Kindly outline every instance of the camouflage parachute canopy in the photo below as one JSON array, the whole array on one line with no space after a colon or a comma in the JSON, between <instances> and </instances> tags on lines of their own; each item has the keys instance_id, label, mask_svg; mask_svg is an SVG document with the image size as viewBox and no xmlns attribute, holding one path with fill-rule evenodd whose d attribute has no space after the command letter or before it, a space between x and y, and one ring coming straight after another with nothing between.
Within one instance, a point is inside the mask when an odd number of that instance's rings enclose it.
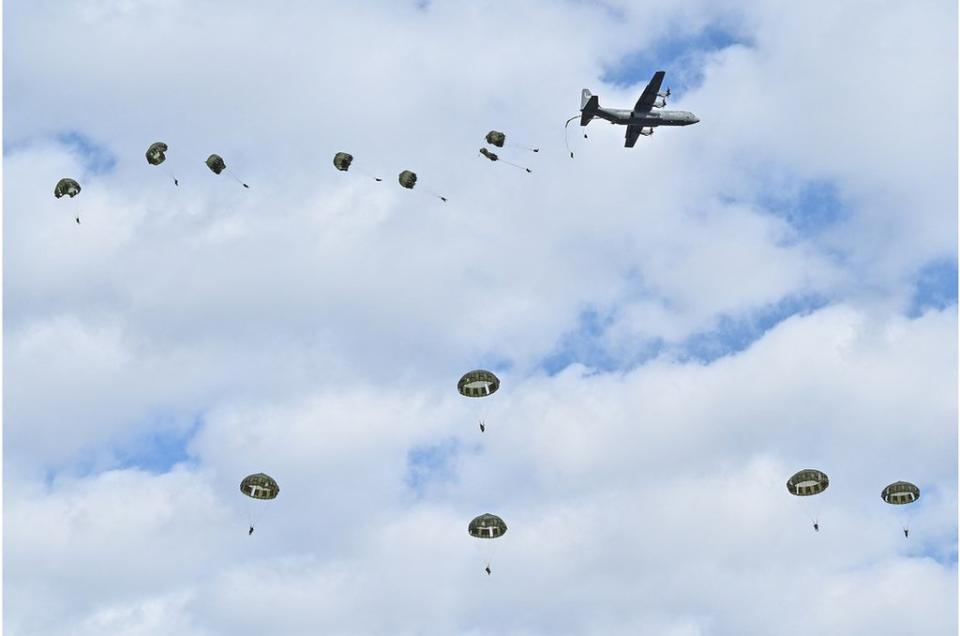
<instances>
[{"instance_id":1,"label":"camouflage parachute canopy","mask_svg":"<svg viewBox=\"0 0 960 636\"><path fill-rule=\"evenodd\" d=\"M504 133L494 130L489 131L485 138L486 142L494 146L503 148L506 137Z\"/></svg>"},{"instance_id":2,"label":"camouflage parachute canopy","mask_svg":"<svg viewBox=\"0 0 960 636\"><path fill-rule=\"evenodd\" d=\"M219 175L226 167L224 160L219 155L215 154L211 154L207 159L205 163L214 173Z\"/></svg>"},{"instance_id":3,"label":"camouflage parachute canopy","mask_svg":"<svg viewBox=\"0 0 960 636\"><path fill-rule=\"evenodd\" d=\"M165 153L168 147L164 142L155 142L149 146L145 154L148 163L152 165L159 165L165 161Z\"/></svg>"},{"instance_id":4,"label":"camouflage parachute canopy","mask_svg":"<svg viewBox=\"0 0 960 636\"><path fill-rule=\"evenodd\" d=\"M468 525L468 531L470 535L476 538L489 539L498 538L507 532L507 526L503 520L499 517L489 513L485 513L473 519Z\"/></svg>"},{"instance_id":5,"label":"camouflage parachute canopy","mask_svg":"<svg viewBox=\"0 0 960 636\"><path fill-rule=\"evenodd\" d=\"M794 495L799 496L808 496L818 494L826 490L829 485L829 477L824 473L815 469L804 469L794 474L788 481L786 485L789 492Z\"/></svg>"},{"instance_id":6,"label":"camouflage parachute canopy","mask_svg":"<svg viewBox=\"0 0 960 636\"><path fill-rule=\"evenodd\" d=\"M333 163L338 170L343 171L347 171L353 161L353 156L348 153L342 152L337 152L333 160Z\"/></svg>"},{"instance_id":7,"label":"camouflage parachute canopy","mask_svg":"<svg viewBox=\"0 0 960 636\"><path fill-rule=\"evenodd\" d=\"M912 503L918 500L920 496L920 491L917 486L909 482L897 481L885 487L881 494L883 501L892 505L902 505Z\"/></svg>"},{"instance_id":8,"label":"camouflage parachute canopy","mask_svg":"<svg viewBox=\"0 0 960 636\"><path fill-rule=\"evenodd\" d=\"M408 170L403 170L399 175L399 182L402 187L409 189L413 189L417 181L417 177L416 173Z\"/></svg>"},{"instance_id":9,"label":"camouflage parachute canopy","mask_svg":"<svg viewBox=\"0 0 960 636\"><path fill-rule=\"evenodd\" d=\"M494 153L489 151L485 148L480 148L479 152L484 156L492 161L497 161L499 157Z\"/></svg>"},{"instance_id":10,"label":"camouflage parachute canopy","mask_svg":"<svg viewBox=\"0 0 960 636\"><path fill-rule=\"evenodd\" d=\"M55 186L54 195L58 199L65 195L72 197L76 196L81 190L79 183L73 179L69 178L61 178Z\"/></svg>"},{"instance_id":11,"label":"camouflage parachute canopy","mask_svg":"<svg viewBox=\"0 0 960 636\"><path fill-rule=\"evenodd\" d=\"M500 385L500 381L495 374L489 371L478 369L465 373L458 382L457 387L460 394L467 397L483 397L488 396L497 391Z\"/></svg>"},{"instance_id":12,"label":"camouflage parachute canopy","mask_svg":"<svg viewBox=\"0 0 960 636\"><path fill-rule=\"evenodd\" d=\"M271 477L263 473L258 473L249 475L243 479L240 485L241 492L250 497L257 499L272 499L276 498L279 492L279 488L277 482Z\"/></svg>"}]
</instances>

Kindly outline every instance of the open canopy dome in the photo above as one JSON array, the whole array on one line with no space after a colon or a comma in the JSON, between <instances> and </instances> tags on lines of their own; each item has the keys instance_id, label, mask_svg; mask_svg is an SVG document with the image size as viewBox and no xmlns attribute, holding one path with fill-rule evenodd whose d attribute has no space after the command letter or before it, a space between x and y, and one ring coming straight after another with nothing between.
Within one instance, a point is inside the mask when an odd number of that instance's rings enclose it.
<instances>
[{"instance_id":1,"label":"open canopy dome","mask_svg":"<svg viewBox=\"0 0 960 636\"><path fill-rule=\"evenodd\" d=\"M243 479L240 485L241 492L250 497L257 499L272 499L276 498L279 492L279 487L276 481L271 477L263 473L258 473L249 475Z\"/></svg>"},{"instance_id":2,"label":"open canopy dome","mask_svg":"<svg viewBox=\"0 0 960 636\"><path fill-rule=\"evenodd\" d=\"M500 381L495 374L489 371L478 369L469 372L463 375L459 381L457 387L460 394L467 397L483 397L488 396L497 391L500 385Z\"/></svg>"},{"instance_id":3,"label":"open canopy dome","mask_svg":"<svg viewBox=\"0 0 960 636\"><path fill-rule=\"evenodd\" d=\"M498 538L507 532L507 526L503 520L499 517L489 513L485 513L473 519L468 526L468 531L470 535L476 538L489 539Z\"/></svg>"},{"instance_id":4,"label":"open canopy dome","mask_svg":"<svg viewBox=\"0 0 960 636\"><path fill-rule=\"evenodd\" d=\"M794 474L788 481L786 485L789 492L794 495L799 496L809 496L818 494L826 490L829 485L829 479L827 475L821 471L814 469L804 469Z\"/></svg>"},{"instance_id":5,"label":"open canopy dome","mask_svg":"<svg viewBox=\"0 0 960 636\"><path fill-rule=\"evenodd\" d=\"M913 503L919 499L920 495L920 491L917 486L909 482L901 481L897 481L885 487L881 494L883 501L892 505L901 505Z\"/></svg>"}]
</instances>

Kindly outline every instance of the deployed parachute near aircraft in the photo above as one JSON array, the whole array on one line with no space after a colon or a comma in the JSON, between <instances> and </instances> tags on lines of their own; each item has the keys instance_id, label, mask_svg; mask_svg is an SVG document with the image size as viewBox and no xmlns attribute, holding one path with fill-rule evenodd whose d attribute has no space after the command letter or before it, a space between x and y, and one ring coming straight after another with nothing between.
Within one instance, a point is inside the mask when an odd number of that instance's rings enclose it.
<instances>
[{"instance_id":1,"label":"deployed parachute near aircraft","mask_svg":"<svg viewBox=\"0 0 960 636\"><path fill-rule=\"evenodd\" d=\"M407 189L413 189L416 184L418 179L416 173L408 170L404 170L399 175L398 179L401 186ZM438 194L427 191L432 195L437 197L446 202L446 198Z\"/></svg>"},{"instance_id":2,"label":"deployed parachute near aircraft","mask_svg":"<svg viewBox=\"0 0 960 636\"><path fill-rule=\"evenodd\" d=\"M351 154L343 152L339 152L334 156L333 163L338 170L346 172L351 168L354 158ZM382 182L381 178L366 174L363 170L353 169L357 172L373 179L378 182Z\"/></svg>"},{"instance_id":3,"label":"deployed parachute near aircraft","mask_svg":"<svg viewBox=\"0 0 960 636\"><path fill-rule=\"evenodd\" d=\"M72 199L81 192L81 187L76 180L69 178L62 178L57 183L54 190L54 196L58 199L67 196ZM73 204L76 223L80 224L79 207L78 201Z\"/></svg>"},{"instance_id":4,"label":"deployed parachute near aircraft","mask_svg":"<svg viewBox=\"0 0 960 636\"><path fill-rule=\"evenodd\" d=\"M478 369L465 373L458 382L457 388L459 393L464 396L476 398L490 396L499 389L500 381L496 375L489 371ZM485 432L486 427L481 409L479 425L481 432Z\"/></svg>"},{"instance_id":5,"label":"deployed parachute near aircraft","mask_svg":"<svg viewBox=\"0 0 960 636\"><path fill-rule=\"evenodd\" d=\"M491 129L486 135L485 139L488 144L495 146L499 148L503 148L506 141L506 137L505 133ZM515 144L506 144L508 145L523 148L535 152L539 152L539 148L533 148L528 146Z\"/></svg>"},{"instance_id":6,"label":"deployed parachute near aircraft","mask_svg":"<svg viewBox=\"0 0 960 636\"><path fill-rule=\"evenodd\" d=\"M276 498L279 492L279 487L276 481L268 475L263 473L257 473L246 476L241 482L240 487L240 491L248 497L259 500L271 500ZM249 522L249 530L248 535L252 534L254 530L254 521L248 505L247 509Z\"/></svg>"},{"instance_id":7,"label":"deployed parachute near aircraft","mask_svg":"<svg viewBox=\"0 0 960 636\"><path fill-rule=\"evenodd\" d=\"M168 149L167 143L159 142L155 142L149 146L145 154L148 164L156 166L162 164L166 159L165 153ZM176 186L179 186L178 179L171 174L164 168L164 172L173 180Z\"/></svg>"},{"instance_id":8,"label":"deployed parachute near aircraft","mask_svg":"<svg viewBox=\"0 0 960 636\"><path fill-rule=\"evenodd\" d=\"M901 481L897 481L886 486L882 491L881 496L884 502L888 504L900 506L916 502L920 497L920 491L917 486L909 482ZM909 534L909 527L905 522L903 526L904 535L908 538Z\"/></svg>"},{"instance_id":9,"label":"deployed parachute near aircraft","mask_svg":"<svg viewBox=\"0 0 960 636\"><path fill-rule=\"evenodd\" d=\"M788 480L786 485L789 492L796 496L806 497L822 493L829 485L829 479L827 475L821 471L814 469L804 469L796 473ZM819 531L819 524L817 516L814 514L813 526L816 531Z\"/></svg>"},{"instance_id":10,"label":"deployed parachute near aircraft","mask_svg":"<svg viewBox=\"0 0 960 636\"><path fill-rule=\"evenodd\" d=\"M222 157L216 154L211 154L207 159L205 163L214 173L218 175L222 172L227 169L226 165ZM249 188L249 186L236 176L230 173L231 178L232 177L245 188Z\"/></svg>"},{"instance_id":11,"label":"deployed parachute near aircraft","mask_svg":"<svg viewBox=\"0 0 960 636\"><path fill-rule=\"evenodd\" d=\"M487 158L493 162L500 161L506 164L523 169L527 172L531 174L532 170L523 166L514 163L500 158L497 154L487 150L486 148L480 148L479 152L483 156Z\"/></svg>"},{"instance_id":12,"label":"deployed parachute near aircraft","mask_svg":"<svg viewBox=\"0 0 960 636\"><path fill-rule=\"evenodd\" d=\"M474 518L468 525L468 532L472 537L480 539L493 539L501 537L507 530L507 526L503 520L499 517L490 513L486 513ZM488 575L492 573L490 567L492 552L487 552L487 563L485 570Z\"/></svg>"}]
</instances>

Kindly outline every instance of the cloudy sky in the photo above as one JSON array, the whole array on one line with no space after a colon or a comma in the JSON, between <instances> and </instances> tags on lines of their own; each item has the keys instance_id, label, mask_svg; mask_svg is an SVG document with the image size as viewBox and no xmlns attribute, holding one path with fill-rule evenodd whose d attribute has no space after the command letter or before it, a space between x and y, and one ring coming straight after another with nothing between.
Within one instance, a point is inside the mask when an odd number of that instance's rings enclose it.
<instances>
[{"instance_id":1,"label":"cloudy sky","mask_svg":"<svg viewBox=\"0 0 960 636\"><path fill-rule=\"evenodd\" d=\"M251 0L17 0L3 11L4 629L13 636L214 635L795 635L955 634L957 618L957 5L943 0L822 2L477 0L262 3ZM606 106L630 108L654 71L663 69L672 107L697 113L699 125L660 130L625 150L622 129L595 120L585 140L572 123L566 152L563 126L587 86ZM463 399L454 388L461 374L478 367L498 373L502 389L488 400ZM792 472L809 466L829 473L832 486L819 498L792 498L783 485ZM238 491L242 476L261 471L276 477L282 492L274 502L252 502ZM466 522L485 511L503 516L510 532L489 544L467 536ZM879 491L896 479L919 484L921 501L903 511L883 504ZM508 133L502 157L534 169L531 174L477 155L490 128ZM67 175L82 183L78 198L55 200L52 186ZM170 146L163 166L148 166L143 151L155 140ZM337 150L353 153L356 171L338 172L330 161ZM213 152L223 155L229 171L216 177L203 162ZM412 193L395 182L404 168L420 175Z\"/></svg>"}]
</instances>

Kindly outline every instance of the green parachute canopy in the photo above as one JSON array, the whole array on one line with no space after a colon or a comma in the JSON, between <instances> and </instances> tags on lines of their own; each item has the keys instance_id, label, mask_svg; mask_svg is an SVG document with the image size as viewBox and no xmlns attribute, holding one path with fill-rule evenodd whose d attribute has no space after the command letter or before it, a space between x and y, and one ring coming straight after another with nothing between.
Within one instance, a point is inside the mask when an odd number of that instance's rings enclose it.
<instances>
[{"instance_id":1,"label":"green parachute canopy","mask_svg":"<svg viewBox=\"0 0 960 636\"><path fill-rule=\"evenodd\" d=\"M417 181L417 177L416 173L408 170L403 170L399 175L398 179L401 186L408 189L413 189Z\"/></svg>"},{"instance_id":2,"label":"green parachute canopy","mask_svg":"<svg viewBox=\"0 0 960 636\"><path fill-rule=\"evenodd\" d=\"M485 138L486 142L494 146L502 148L504 145L506 139L506 135L502 132L492 130L488 132Z\"/></svg>"},{"instance_id":3,"label":"green parachute canopy","mask_svg":"<svg viewBox=\"0 0 960 636\"><path fill-rule=\"evenodd\" d=\"M155 142L149 146L145 154L147 160L149 164L154 165L162 164L165 160L165 153L168 147L164 142Z\"/></svg>"},{"instance_id":4,"label":"green parachute canopy","mask_svg":"<svg viewBox=\"0 0 960 636\"><path fill-rule=\"evenodd\" d=\"M277 483L272 477L263 473L257 473L249 475L243 479L240 485L240 489L243 494L255 499L275 499L280 491Z\"/></svg>"},{"instance_id":5,"label":"green parachute canopy","mask_svg":"<svg viewBox=\"0 0 960 636\"><path fill-rule=\"evenodd\" d=\"M788 480L786 485L789 492L794 495L799 496L809 496L818 494L826 490L829 485L829 477L824 473L815 469L804 469L796 473Z\"/></svg>"},{"instance_id":6,"label":"green parachute canopy","mask_svg":"<svg viewBox=\"0 0 960 636\"><path fill-rule=\"evenodd\" d=\"M494 153L489 151L485 148L480 148L479 152L488 159L492 161L496 161L499 159L498 155Z\"/></svg>"},{"instance_id":7,"label":"green parachute canopy","mask_svg":"<svg viewBox=\"0 0 960 636\"><path fill-rule=\"evenodd\" d=\"M489 371L478 369L465 373L458 382L457 387L460 394L467 397L476 397L476 398L488 396L497 391L500 385L500 381L495 374Z\"/></svg>"},{"instance_id":8,"label":"green parachute canopy","mask_svg":"<svg viewBox=\"0 0 960 636\"><path fill-rule=\"evenodd\" d=\"M336 168L341 171L347 171L353 161L353 157L351 154L343 152L337 152L333 160L333 163Z\"/></svg>"},{"instance_id":9,"label":"green parachute canopy","mask_svg":"<svg viewBox=\"0 0 960 636\"><path fill-rule=\"evenodd\" d=\"M881 496L884 502L893 505L903 505L913 503L919 499L920 495L920 491L917 486L909 482L901 481L897 481L886 486L882 491Z\"/></svg>"},{"instance_id":10,"label":"green parachute canopy","mask_svg":"<svg viewBox=\"0 0 960 636\"><path fill-rule=\"evenodd\" d=\"M498 538L507 532L507 526L503 520L499 517L489 513L485 513L473 519L468 525L468 533L475 538L488 539Z\"/></svg>"},{"instance_id":11,"label":"green parachute canopy","mask_svg":"<svg viewBox=\"0 0 960 636\"><path fill-rule=\"evenodd\" d=\"M70 178L61 178L55 186L54 195L58 199L65 195L66 195L72 198L81 192L81 187L78 182Z\"/></svg>"},{"instance_id":12,"label":"green parachute canopy","mask_svg":"<svg viewBox=\"0 0 960 636\"><path fill-rule=\"evenodd\" d=\"M224 160L218 154L212 154L207 158L206 163L210 170L219 175L226 167Z\"/></svg>"}]
</instances>

